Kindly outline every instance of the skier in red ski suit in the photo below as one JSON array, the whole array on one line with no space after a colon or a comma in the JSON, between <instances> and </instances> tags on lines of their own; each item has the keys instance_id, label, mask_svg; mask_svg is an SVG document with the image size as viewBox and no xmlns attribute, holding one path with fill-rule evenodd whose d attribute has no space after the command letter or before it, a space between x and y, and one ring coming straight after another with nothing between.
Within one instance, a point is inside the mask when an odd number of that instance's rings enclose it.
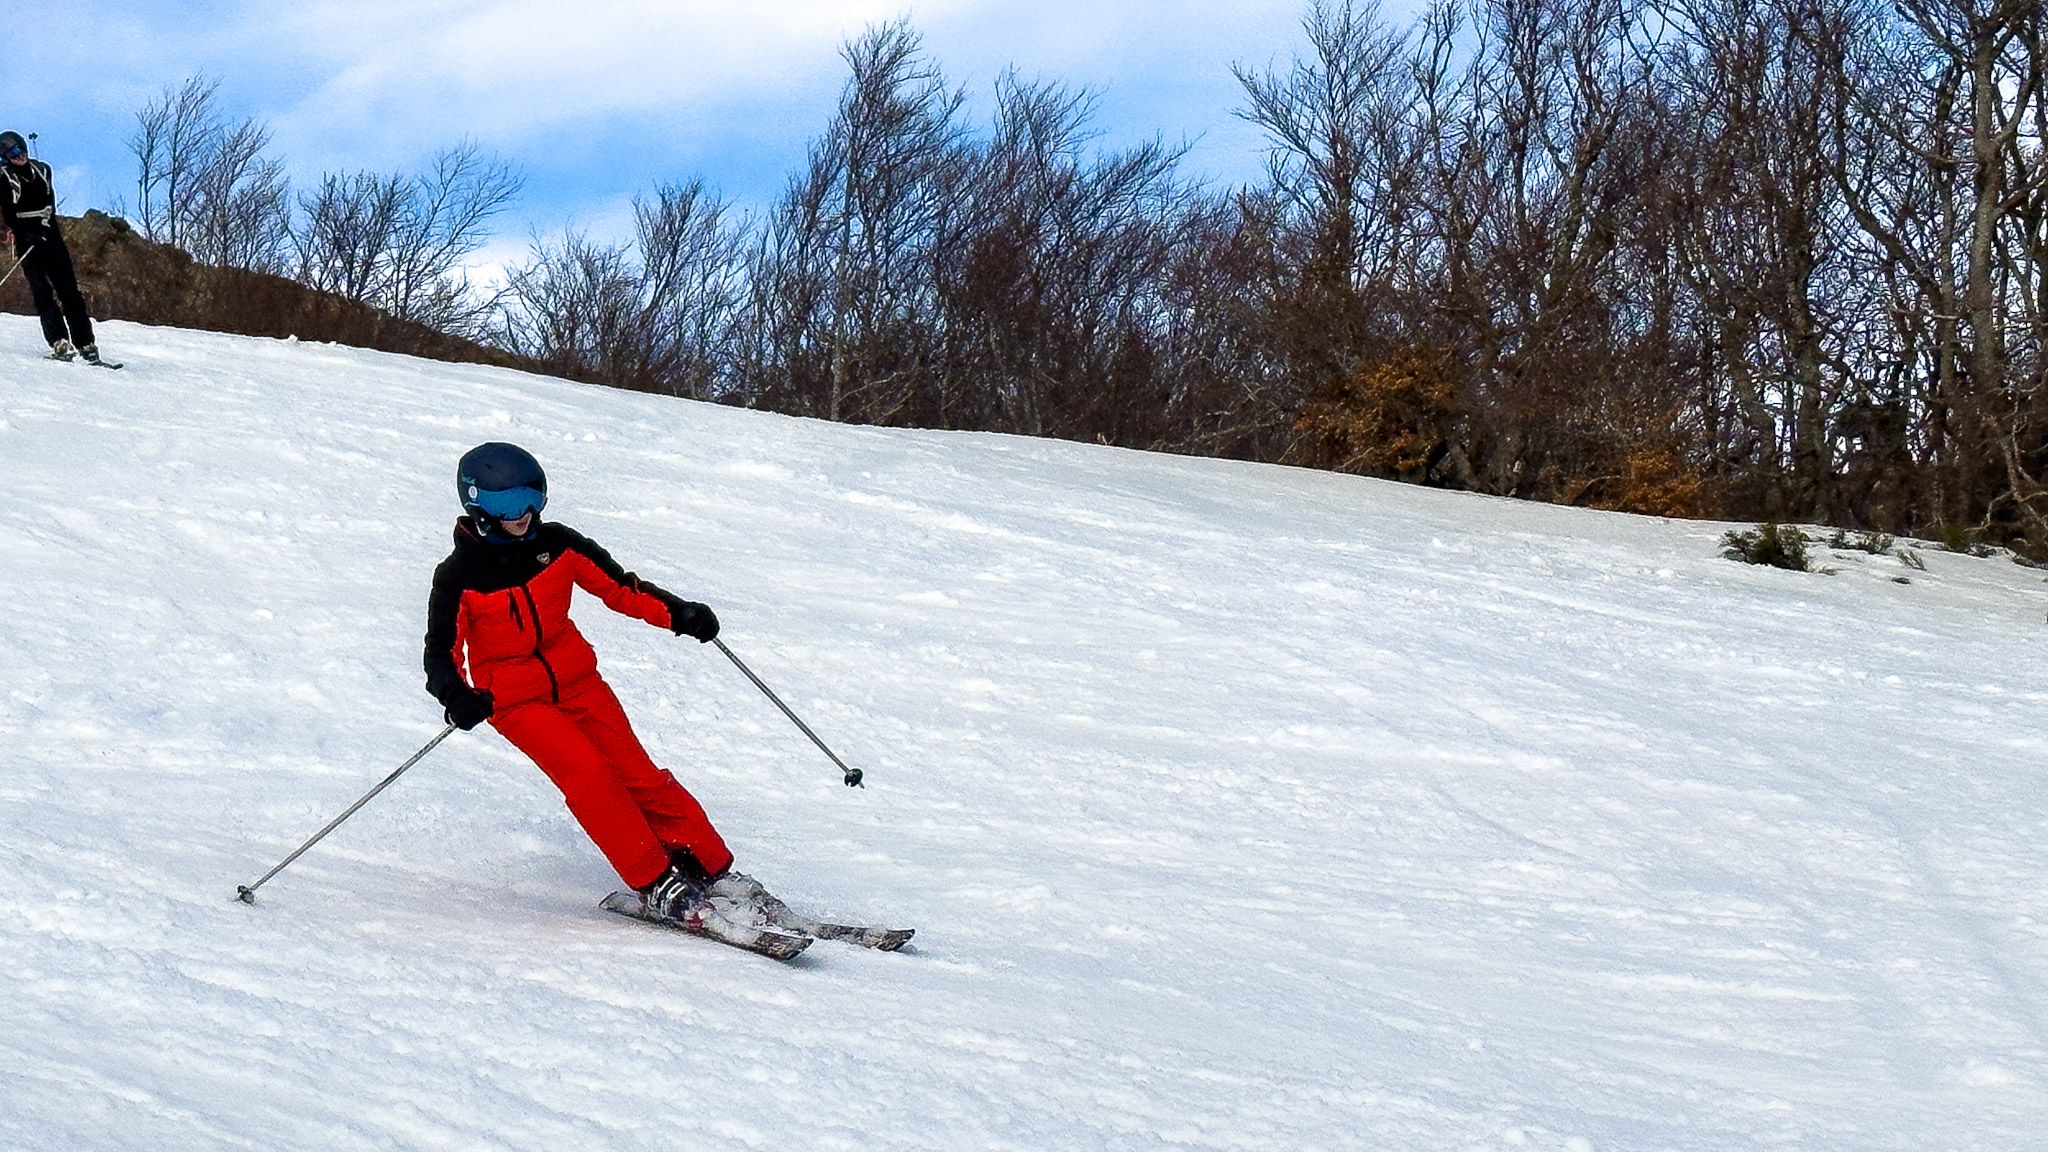
<instances>
[{"instance_id":1,"label":"skier in red ski suit","mask_svg":"<svg viewBox=\"0 0 2048 1152\"><path fill-rule=\"evenodd\" d=\"M458 489L467 513L454 528L454 551L435 570L424 656L428 690L442 703L448 720L467 731L486 721L533 760L561 791L569 809L623 880L662 912L678 911L730 870L733 856L695 799L644 751L612 690L598 673L595 653L567 615L574 588L580 587L616 611L706 643L716 636L719 622L707 606L682 599L623 570L605 550L567 526L539 521L547 483L538 461L514 445L489 442L465 454L458 468Z\"/></svg>"}]
</instances>

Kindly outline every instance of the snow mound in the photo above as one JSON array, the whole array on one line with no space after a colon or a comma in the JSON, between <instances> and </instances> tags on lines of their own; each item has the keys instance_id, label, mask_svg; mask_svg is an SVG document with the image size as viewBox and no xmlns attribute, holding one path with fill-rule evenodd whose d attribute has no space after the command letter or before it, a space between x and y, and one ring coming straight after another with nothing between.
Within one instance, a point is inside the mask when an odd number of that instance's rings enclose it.
<instances>
[{"instance_id":1,"label":"snow mound","mask_svg":"<svg viewBox=\"0 0 2048 1152\"><path fill-rule=\"evenodd\" d=\"M41 361L33 320L0 316L0 680L0 1139L5 1149L835 1149L2010 1149L2048 1129L2048 786L2043 784L2042 575L1999 559L1836 556L1834 576L1750 568L1719 558L1722 524L1664 522L1433 492L1319 473L1006 437L851 428L341 348L107 324L123 374ZM917 927L914 951L890 956L823 942L787 966L599 913L614 880L539 773L490 731L458 735L245 906L232 897L439 729L419 668L426 588L453 519L452 462L482 439L520 441L550 469L554 515L604 543L628 568L718 608L728 642L869 780L856 792L716 652L581 603L577 612L650 749L703 800L751 873L814 914Z\"/></svg>"}]
</instances>

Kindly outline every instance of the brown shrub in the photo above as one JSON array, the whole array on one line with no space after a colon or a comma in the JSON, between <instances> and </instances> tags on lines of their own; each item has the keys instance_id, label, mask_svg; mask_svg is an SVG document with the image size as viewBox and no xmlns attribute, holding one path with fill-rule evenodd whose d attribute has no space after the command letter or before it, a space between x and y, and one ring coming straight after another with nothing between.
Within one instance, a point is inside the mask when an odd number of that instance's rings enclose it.
<instances>
[{"instance_id":1,"label":"brown shrub","mask_svg":"<svg viewBox=\"0 0 2048 1152\"><path fill-rule=\"evenodd\" d=\"M1312 396L1296 419L1296 429L1303 435L1305 454L1322 467L1385 477L1426 482L1441 461L1456 449L1466 412L1450 357L1434 350L1407 347L1380 361L1362 363L1347 374L1332 379Z\"/></svg>"},{"instance_id":2,"label":"brown shrub","mask_svg":"<svg viewBox=\"0 0 2048 1152\"><path fill-rule=\"evenodd\" d=\"M1579 502L1589 507L1654 516L1691 519L1706 518L1715 514L1701 475L1687 466L1679 450L1667 444L1649 443L1631 447L1626 452L1619 475L1589 487L1587 498Z\"/></svg>"}]
</instances>

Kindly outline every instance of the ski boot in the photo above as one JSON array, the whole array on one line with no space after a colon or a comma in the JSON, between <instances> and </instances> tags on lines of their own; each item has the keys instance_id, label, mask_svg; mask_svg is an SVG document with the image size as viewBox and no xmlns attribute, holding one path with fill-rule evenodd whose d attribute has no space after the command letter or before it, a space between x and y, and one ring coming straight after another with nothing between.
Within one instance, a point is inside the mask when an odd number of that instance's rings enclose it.
<instances>
[{"instance_id":1,"label":"ski boot","mask_svg":"<svg viewBox=\"0 0 2048 1152\"><path fill-rule=\"evenodd\" d=\"M711 880L702 867L689 853L679 851L672 854L669 868L653 883L639 892L643 908L654 917L695 925L701 924L701 914L705 891Z\"/></svg>"}]
</instances>

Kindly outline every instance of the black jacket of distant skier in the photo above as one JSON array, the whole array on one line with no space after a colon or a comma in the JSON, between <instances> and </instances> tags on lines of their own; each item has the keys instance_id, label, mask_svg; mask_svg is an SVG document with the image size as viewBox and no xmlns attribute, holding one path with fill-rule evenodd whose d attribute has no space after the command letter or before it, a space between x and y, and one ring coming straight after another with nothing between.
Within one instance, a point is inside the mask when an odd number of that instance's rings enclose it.
<instances>
[{"instance_id":1,"label":"black jacket of distant skier","mask_svg":"<svg viewBox=\"0 0 2048 1152\"><path fill-rule=\"evenodd\" d=\"M14 235L15 257L23 257L21 271L29 283L47 343L68 339L77 347L95 344L90 313L77 285L75 268L56 221L54 185L50 165L31 158L24 165L0 160L0 220Z\"/></svg>"},{"instance_id":2,"label":"black jacket of distant skier","mask_svg":"<svg viewBox=\"0 0 2048 1152\"><path fill-rule=\"evenodd\" d=\"M22 248L55 231L55 199L51 167L40 160L30 159L22 165L0 162L0 180L4 180L5 186L0 188L0 221L16 235L17 255Z\"/></svg>"}]
</instances>

